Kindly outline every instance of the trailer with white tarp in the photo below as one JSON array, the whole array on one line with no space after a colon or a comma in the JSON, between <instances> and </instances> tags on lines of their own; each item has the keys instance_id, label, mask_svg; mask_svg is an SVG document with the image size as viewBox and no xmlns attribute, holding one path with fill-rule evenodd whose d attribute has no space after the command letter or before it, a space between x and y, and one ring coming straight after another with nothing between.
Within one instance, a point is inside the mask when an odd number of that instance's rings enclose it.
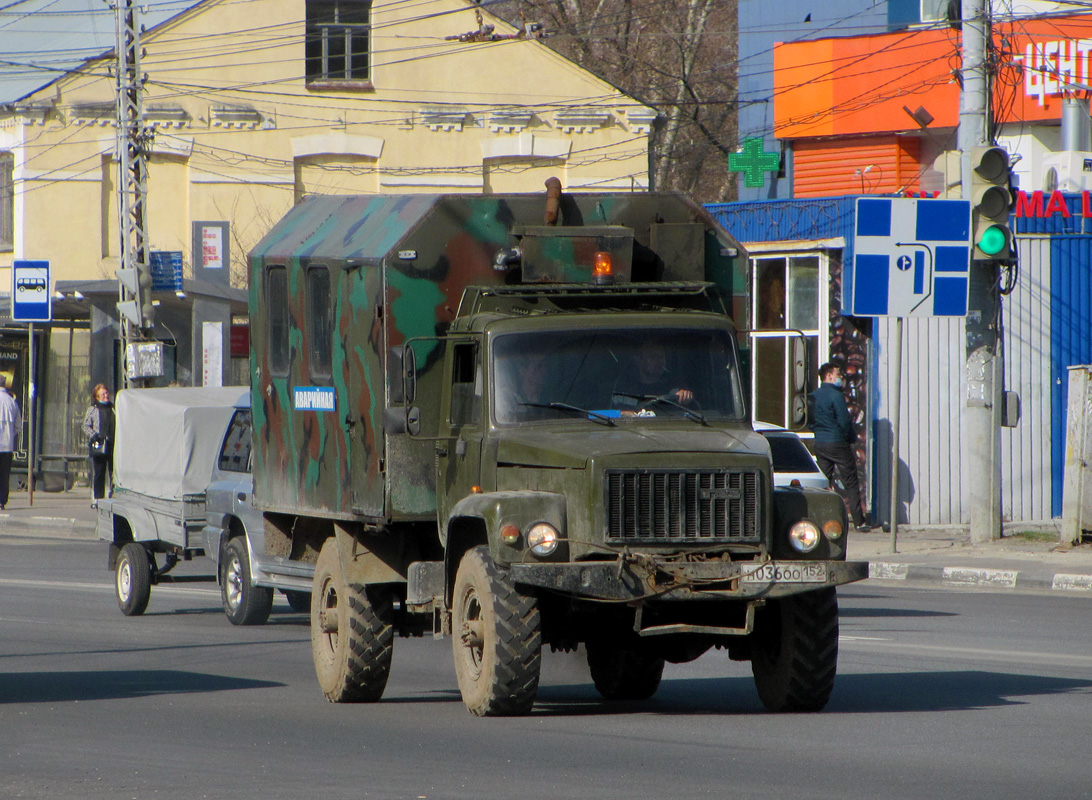
<instances>
[{"instance_id":1,"label":"trailer with white tarp","mask_svg":"<svg viewBox=\"0 0 1092 800\"><path fill-rule=\"evenodd\" d=\"M237 406L248 399L246 387L199 387L124 390L117 394L112 495L98 501L97 531L99 539L109 543L109 568L115 571L119 605L125 615L139 615L146 609L152 584L180 580L169 573L179 562L205 555L206 489L217 476L222 443ZM216 578L193 577L189 580L212 580Z\"/></svg>"}]
</instances>

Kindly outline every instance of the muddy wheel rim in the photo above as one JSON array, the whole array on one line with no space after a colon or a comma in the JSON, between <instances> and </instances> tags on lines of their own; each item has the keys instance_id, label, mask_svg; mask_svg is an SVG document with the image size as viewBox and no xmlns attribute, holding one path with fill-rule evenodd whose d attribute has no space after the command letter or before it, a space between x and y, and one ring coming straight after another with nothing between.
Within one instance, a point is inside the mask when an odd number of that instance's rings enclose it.
<instances>
[{"instance_id":1,"label":"muddy wheel rim","mask_svg":"<svg viewBox=\"0 0 1092 800\"><path fill-rule=\"evenodd\" d=\"M462 624L459 634L463 647L463 653L467 663L471 670L475 679L479 678L481 674L484 650L482 608L479 596L474 589L470 587L464 595L463 604Z\"/></svg>"}]
</instances>

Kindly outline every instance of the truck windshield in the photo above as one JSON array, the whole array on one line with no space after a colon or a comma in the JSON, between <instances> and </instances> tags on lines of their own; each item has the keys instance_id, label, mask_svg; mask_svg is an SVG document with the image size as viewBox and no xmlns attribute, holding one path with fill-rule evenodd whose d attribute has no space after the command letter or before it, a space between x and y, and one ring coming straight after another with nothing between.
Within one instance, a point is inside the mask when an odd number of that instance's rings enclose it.
<instances>
[{"instance_id":1,"label":"truck windshield","mask_svg":"<svg viewBox=\"0 0 1092 800\"><path fill-rule=\"evenodd\" d=\"M586 411L589 419L609 418L618 421L664 417L686 417L696 422L741 421L745 417L735 350L729 332L715 328L671 328L651 329L605 329L502 334L495 338L493 350L493 403L495 423L502 425L522 424L533 421L571 419Z\"/></svg>"}]
</instances>

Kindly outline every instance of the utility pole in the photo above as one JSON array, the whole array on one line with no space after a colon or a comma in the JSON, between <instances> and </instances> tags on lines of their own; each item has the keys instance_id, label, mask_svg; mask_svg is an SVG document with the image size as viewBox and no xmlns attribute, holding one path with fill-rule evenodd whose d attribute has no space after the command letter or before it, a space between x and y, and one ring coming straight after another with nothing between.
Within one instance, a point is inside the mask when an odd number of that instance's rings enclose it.
<instances>
[{"instance_id":1,"label":"utility pole","mask_svg":"<svg viewBox=\"0 0 1092 800\"><path fill-rule=\"evenodd\" d=\"M1002 531L1000 477L1000 420L1002 359L1000 351L998 269L996 262L976 260L972 255L966 326L966 397L964 442L967 461L964 470L968 483L967 495L971 542L980 543L1000 538ZM989 143L990 71L987 56L991 33L987 0L962 0L962 88L960 99L958 146L961 153L962 197L972 201L972 154L975 148Z\"/></svg>"},{"instance_id":2,"label":"utility pole","mask_svg":"<svg viewBox=\"0 0 1092 800\"><path fill-rule=\"evenodd\" d=\"M119 0L114 7L116 18L116 119L117 127L119 251L120 267L117 273L119 288L118 307L124 358L130 359L130 344L148 338L154 326L154 310L151 298L151 273L145 214L147 189L147 154L152 136L145 127L142 101L144 77L140 65L141 56L140 27L134 0ZM123 372L123 383L128 387L130 371L127 367Z\"/></svg>"}]
</instances>

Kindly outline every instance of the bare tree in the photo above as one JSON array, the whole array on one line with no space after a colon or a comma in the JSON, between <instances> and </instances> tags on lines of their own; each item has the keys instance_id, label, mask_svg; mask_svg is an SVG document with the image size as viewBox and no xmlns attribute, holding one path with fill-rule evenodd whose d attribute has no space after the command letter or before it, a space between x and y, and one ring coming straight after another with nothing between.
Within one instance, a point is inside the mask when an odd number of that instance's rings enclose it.
<instances>
[{"instance_id":1,"label":"bare tree","mask_svg":"<svg viewBox=\"0 0 1092 800\"><path fill-rule=\"evenodd\" d=\"M253 203L252 210L245 215L240 212L240 197L236 194L226 206L218 200L213 204L221 220L227 220L230 239L230 270L229 281L231 286L246 289L249 285L249 251L276 223L288 208L274 208L251 197Z\"/></svg>"},{"instance_id":2,"label":"bare tree","mask_svg":"<svg viewBox=\"0 0 1092 800\"><path fill-rule=\"evenodd\" d=\"M653 182L657 188L684 191L703 203L735 199L735 174L728 171L728 153L735 151L737 83L737 23L736 0L512 0L489 8L512 22L543 22L547 31L546 44L625 92L658 110L662 116L653 139Z\"/></svg>"}]
</instances>

